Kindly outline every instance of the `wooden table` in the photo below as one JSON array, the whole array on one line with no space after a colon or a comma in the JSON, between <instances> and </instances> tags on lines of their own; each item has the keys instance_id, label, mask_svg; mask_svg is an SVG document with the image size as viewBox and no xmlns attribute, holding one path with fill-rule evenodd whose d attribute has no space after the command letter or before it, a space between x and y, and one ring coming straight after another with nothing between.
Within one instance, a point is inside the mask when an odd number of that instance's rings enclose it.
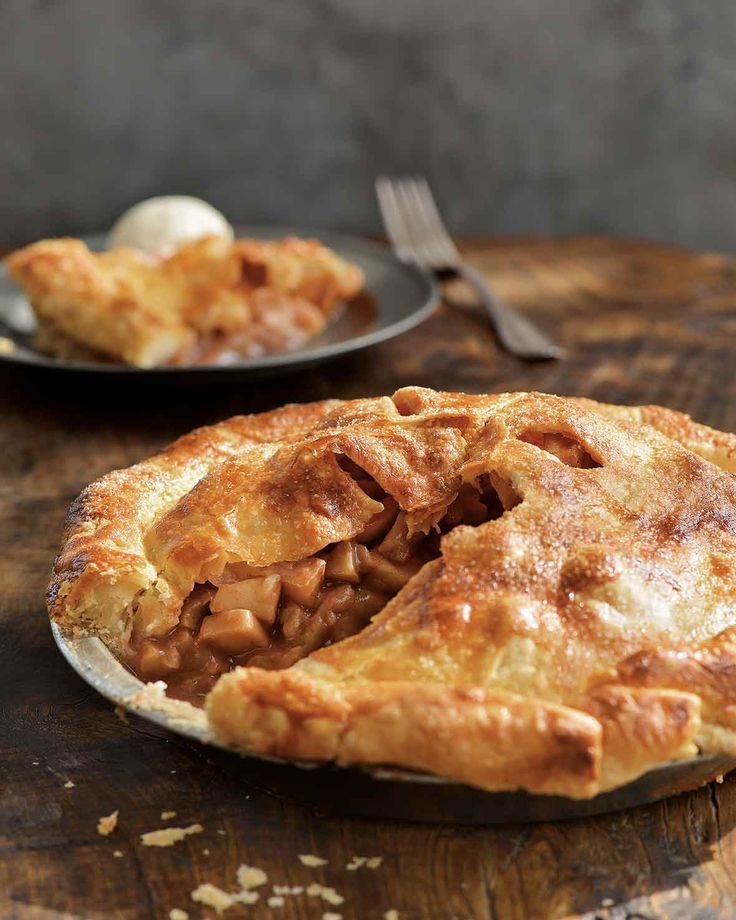
<instances>
[{"instance_id":1,"label":"wooden table","mask_svg":"<svg viewBox=\"0 0 736 920\"><path fill-rule=\"evenodd\" d=\"M0 376L0 657L0 916L5 917L168 917L171 907L209 916L188 895L201 881L232 888L241 862L266 869L271 883L333 885L347 900L337 908L316 898L287 897L285 907L236 907L225 916L321 918L323 911L338 911L346 918L378 918L394 907L402 918L671 917L736 916L736 779L625 813L580 822L482 829L398 824L324 817L267 795L246 779L232 779L198 750L136 718L126 724L70 670L52 644L42 598L66 508L84 484L110 469L131 464L193 427L240 412L260 411L290 401L389 393L407 383L474 392L532 389L624 402L655 402L685 410L707 423L736 431L736 261L638 242L586 239L481 240L467 245L468 256L486 271L500 294L542 322L570 351L564 363L528 365L500 353L479 313L445 306L421 328L363 353L278 380L188 388L128 385L7 371ZM163 826L161 811L177 811L176 825L200 822L205 830L167 849L143 848L138 834ZM109 838L97 834L97 818L118 809L120 826ZM383 856L380 869L344 869L354 854ZM299 853L319 854L330 861L323 869L306 868L296 859ZM449 292L458 303L467 295L458 287Z\"/></svg>"}]
</instances>

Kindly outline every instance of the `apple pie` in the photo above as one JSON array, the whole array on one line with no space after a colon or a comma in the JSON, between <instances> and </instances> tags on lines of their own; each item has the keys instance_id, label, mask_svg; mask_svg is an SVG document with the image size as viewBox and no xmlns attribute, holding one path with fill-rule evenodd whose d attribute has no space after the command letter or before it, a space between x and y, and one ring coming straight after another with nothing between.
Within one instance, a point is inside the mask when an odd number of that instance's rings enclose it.
<instances>
[{"instance_id":1,"label":"apple pie","mask_svg":"<svg viewBox=\"0 0 736 920\"><path fill-rule=\"evenodd\" d=\"M46 239L13 253L6 261L10 277L23 288L40 323L36 346L58 357L113 360L145 368L165 364L215 363L239 356L252 357L297 349L323 331L342 303L356 296L365 284L362 271L315 240L287 238L280 241L234 240L211 236L181 246L169 254L152 254L125 246L94 254L80 239Z\"/></svg>"},{"instance_id":2,"label":"apple pie","mask_svg":"<svg viewBox=\"0 0 736 920\"><path fill-rule=\"evenodd\" d=\"M623 407L533 393L465 395L409 387L387 397L294 405L196 430L148 461L109 474L87 488L72 507L49 593L50 616L66 630L97 635L144 681L165 681L169 695L203 706L220 741L242 750L300 760L401 765L493 790L517 789L583 798L626 783L654 766L703 752L736 755L736 478L736 439L662 407Z\"/></svg>"}]
</instances>

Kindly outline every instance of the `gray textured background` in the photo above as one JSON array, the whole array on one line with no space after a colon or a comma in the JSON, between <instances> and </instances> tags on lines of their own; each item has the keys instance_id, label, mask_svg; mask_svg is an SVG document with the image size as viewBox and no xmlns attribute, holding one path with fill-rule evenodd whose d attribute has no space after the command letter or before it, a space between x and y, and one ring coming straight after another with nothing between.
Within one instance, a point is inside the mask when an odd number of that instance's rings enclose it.
<instances>
[{"instance_id":1,"label":"gray textured background","mask_svg":"<svg viewBox=\"0 0 736 920\"><path fill-rule=\"evenodd\" d=\"M736 248L736 151L734 147L736 4L728 0L312 0L0 0L0 243L22 242L45 234L103 229L129 204L155 193L191 193L208 199L236 221L299 222L363 232L378 230L371 180L378 171L427 173L455 232L616 233L680 241L701 247Z\"/></svg>"}]
</instances>

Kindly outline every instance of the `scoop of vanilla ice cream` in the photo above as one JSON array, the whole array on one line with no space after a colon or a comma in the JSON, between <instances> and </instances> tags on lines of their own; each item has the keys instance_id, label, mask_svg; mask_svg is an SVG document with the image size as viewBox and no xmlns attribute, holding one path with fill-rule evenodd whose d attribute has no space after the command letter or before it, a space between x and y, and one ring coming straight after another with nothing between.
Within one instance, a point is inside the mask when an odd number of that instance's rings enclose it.
<instances>
[{"instance_id":1,"label":"scoop of vanilla ice cream","mask_svg":"<svg viewBox=\"0 0 736 920\"><path fill-rule=\"evenodd\" d=\"M162 196L146 200L135 205L125 212L115 223L108 237L108 247L128 246L149 251L161 251L207 235L215 235L233 239L233 229L221 213L203 200L188 196Z\"/></svg>"}]
</instances>

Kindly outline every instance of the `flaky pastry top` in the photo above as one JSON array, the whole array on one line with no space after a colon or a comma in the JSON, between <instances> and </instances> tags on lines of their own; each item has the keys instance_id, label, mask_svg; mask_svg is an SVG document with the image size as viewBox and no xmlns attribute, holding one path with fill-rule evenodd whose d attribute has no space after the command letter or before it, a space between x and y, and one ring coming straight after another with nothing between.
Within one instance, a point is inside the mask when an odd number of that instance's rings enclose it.
<instances>
[{"instance_id":1,"label":"flaky pastry top","mask_svg":"<svg viewBox=\"0 0 736 920\"><path fill-rule=\"evenodd\" d=\"M407 513L409 532L430 533L462 488L491 478L507 510L480 526L459 525L442 536L439 557L427 563L359 634L319 650L281 671L244 667L222 676L207 700L207 712L215 732L228 744L280 756L354 763L391 763L422 769L491 789L519 788L583 798L626 782L655 765L702 751L736 755L736 688L733 628L736 600L736 438L696 424L681 414L657 407L623 407L533 393L478 395L442 393L410 387L390 397L296 405L199 429L138 466L110 474L87 488L72 507L49 593L49 613L62 627L96 633L120 653L134 628L150 637L167 635L194 585L214 577L233 561L261 566L304 558L361 531L382 506L361 489L340 460L344 457L371 476ZM547 447L560 438L584 464Z\"/></svg>"}]
</instances>

